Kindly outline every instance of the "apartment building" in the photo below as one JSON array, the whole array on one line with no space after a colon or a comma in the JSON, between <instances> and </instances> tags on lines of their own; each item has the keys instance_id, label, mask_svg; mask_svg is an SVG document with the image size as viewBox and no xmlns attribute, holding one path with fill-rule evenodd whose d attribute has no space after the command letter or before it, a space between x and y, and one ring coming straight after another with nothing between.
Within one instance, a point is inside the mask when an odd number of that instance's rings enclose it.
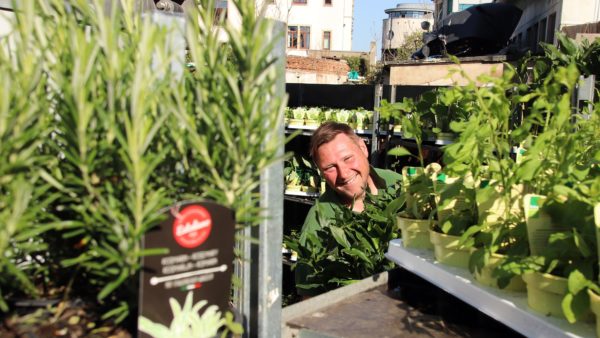
<instances>
[{"instance_id":1,"label":"apartment building","mask_svg":"<svg viewBox=\"0 0 600 338\"><path fill-rule=\"evenodd\" d=\"M435 14L435 21L439 23L447 16L452 13L464 10L474 5L494 2L494 0L431 0L434 2Z\"/></svg>"},{"instance_id":2,"label":"apartment building","mask_svg":"<svg viewBox=\"0 0 600 338\"><path fill-rule=\"evenodd\" d=\"M257 6L266 5L264 16L282 21L287 23L286 45L288 55L308 56L308 50L343 51L350 51L352 47L354 0L257 0Z\"/></svg>"},{"instance_id":3,"label":"apartment building","mask_svg":"<svg viewBox=\"0 0 600 338\"><path fill-rule=\"evenodd\" d=\"M527 47L532 50L539 51L539 42L556 43L556 31L564 30L567 27L596 23L600 21L600 1L596 0L497 0L497 2L513 4L522 9L523 13L520 21L513 34L512 41L521 47ZM598 33L598 31L588 31L588 33Z\"/></svg>"},{"instance_id":4,"label":"apartment building","mask_svg":"<svg viewBox=\"0 0 600 338\"><path fill-rule=\"evenodd\" d=\"M434 8L433 4L423 2L421 3L399 4L394 8L386 9L385 13L389 16L383 20L382 37L382 59L385 61L386 57L393 58L396 50L402 46L405 42L407 37L415 32L424 32L421 23L427 20L433 28L433 18Z\"/></svg>"}]
</instances>

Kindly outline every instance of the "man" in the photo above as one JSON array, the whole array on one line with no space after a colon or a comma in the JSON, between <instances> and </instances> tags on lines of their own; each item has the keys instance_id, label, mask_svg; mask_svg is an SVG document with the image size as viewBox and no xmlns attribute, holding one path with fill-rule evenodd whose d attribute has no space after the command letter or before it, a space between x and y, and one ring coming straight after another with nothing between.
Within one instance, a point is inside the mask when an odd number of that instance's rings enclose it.
<instances>
[{"instance_id":1,"label":"man","mask_svg":"<svg viewBox=\"0 0 600 338\"><path fill-rule=\"evenodd\" d=\"M336 212L340 208L350 208L355 212L359 213L364 210L365 197L367 192L375 195L387 189L394 190L394 185L401 180L402 176L394 171L370 167L368 159L368 150L363 140L355 134L352 128L345 124L334 122L325 122L313 134L310 145L310 155L327 183L326 191L320 197L317 204L310 209L306 217L300 236L300 244L305 246L308 234L313 234L319 229L335 218ZM307 281L307 275L311 273L311 268L306 265L298 264L296 270L296 285L303 284ZM307 289L297 288L298 294L304 297L313 296L324 291L320 289Z\"/></svg>"},{"instance_id":2,"label":"man","mask_svg":"<svg viewBox=\"0 0 600 338\"><path fill-rule=\"evenodd\" d=\"M402 176L394 171L370 167L368 159L368 150L363 140L355 134L352 128L345 124L334 122L326 122L315 131L311 139L310 148L310 155L320 171L327 184L327 188L324 194L318 200L322 214L320 215L320 219L332 219L335 215L335 208L346 207L360 213L364 210L364 200L367 191L377 196L379 189L388 189L401 180ZM321 227L317 219L317 207L313 206L308 213L302 229L301 242L305 237L305 233L317 230Z\"/></svg>"}]
</instances>

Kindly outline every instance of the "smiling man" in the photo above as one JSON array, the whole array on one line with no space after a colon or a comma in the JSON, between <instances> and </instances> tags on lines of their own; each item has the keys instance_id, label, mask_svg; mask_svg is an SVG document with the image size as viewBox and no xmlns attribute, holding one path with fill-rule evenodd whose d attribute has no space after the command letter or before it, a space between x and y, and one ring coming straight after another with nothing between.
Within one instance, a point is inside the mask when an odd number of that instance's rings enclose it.
<instances>
[{"instance_id":1,"label":"smiling man","mask_svg":"<svg viewBox=\"0 0 600 338\"><path fill-rule=\"evenodd\" d=\"M362 212L364 208L364 201L366 192L376 195L380 189L389 189L401 180L401 175L393 171L371 167L368 160L368 150L363 140L355 134L352 128L345 124L334 122L326 122L315 131L311 139L310 150L310 155L320 171L327 184L327 189L318 200L321 212L320 219L334 218L335 213L334 209L343 206L351 209L356 212ZM313 231L321 226L317 220L317 207L313 206L307 215L302 232Z\"/></svg>"},{"instance_id":2,"label":"smiling man","mask_svg":"<svg viewBox=\"0 0 600 338\"><path fill-rule=\"evenodd\" d=\"M367 192L377 195L380 190L394 190L396 184L401 180L402 176L394 171L370 167L368 159L368 150L363 140L355 134L352 128L345 124L334 122L326 122L315 131L311 139L310 150L310 155L320 171L327 184L326 190L320 197L317 204L310 209L306 217L300 236L301 245L305 245L308 234L313 234L322 227L326 227L335 217L337 209L347 207L360 214L364 209L365 197ZM308 267L298 266L296 270L296 283L301 284L305 282ZM298 288L298 294L305 296L311 296L316 293Z\"/></svg>"}]
</instances>

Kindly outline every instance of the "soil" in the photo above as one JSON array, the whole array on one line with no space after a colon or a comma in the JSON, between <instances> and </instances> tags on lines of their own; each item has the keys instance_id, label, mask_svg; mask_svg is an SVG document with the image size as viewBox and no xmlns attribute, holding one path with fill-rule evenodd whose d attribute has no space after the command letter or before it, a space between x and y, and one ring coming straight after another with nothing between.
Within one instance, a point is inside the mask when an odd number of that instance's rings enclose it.
<instances>
[{"instance_id":1,"label":"soil","mask_svg":"<svg viewBox=\"0 0 600 338\"><path fill-rule=\"evenodd\" d=\"M126 329L116 326L99 326L100 317L92 306L84 304L81 300L67 301L45 301L23 301L17 308L16 312L4 316L0 326L0 337L7 338L17 337L29 338L62 337L70 338L83 337L131 338L132 336Z\"/></svg>"}]
</instances>

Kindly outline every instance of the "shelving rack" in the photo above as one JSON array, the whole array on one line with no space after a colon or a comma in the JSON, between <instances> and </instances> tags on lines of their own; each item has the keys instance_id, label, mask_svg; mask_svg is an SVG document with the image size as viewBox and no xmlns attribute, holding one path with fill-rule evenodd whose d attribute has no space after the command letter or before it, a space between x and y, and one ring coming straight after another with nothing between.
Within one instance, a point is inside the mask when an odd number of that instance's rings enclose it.
<instances>
[{"instance_id":1,"label":"shelving rack","mask_svg":"<svg viewBox=\"0 0 600 338\"><path fill-rule=\"evenodd\" d=\"M386 257L397 264L436 285L442 289L527 337L567 337L571 338L582 337L595 337L595 326L587 322L571 324L564 319L546 316L535 312L528 308L526 293L511 292L480 285L473 278L469 271L441 264L434 260L433 251L404 248L401 238L390 242Z\"/></svg>"}]
</instances>

